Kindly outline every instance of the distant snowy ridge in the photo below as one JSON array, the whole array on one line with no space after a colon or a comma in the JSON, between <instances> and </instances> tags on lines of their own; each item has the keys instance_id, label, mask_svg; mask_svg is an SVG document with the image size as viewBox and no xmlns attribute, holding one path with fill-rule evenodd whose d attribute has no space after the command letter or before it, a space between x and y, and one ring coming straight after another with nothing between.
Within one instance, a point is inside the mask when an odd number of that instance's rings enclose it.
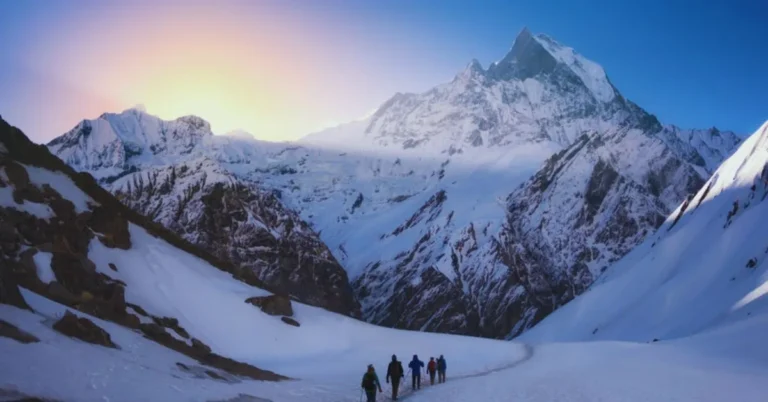
<instances>
[{"instance_id":1,"label":"distant snowy ridge","mask_svg":"<svg viewBox=\"0 0 768 402\"><path fill-rule=\"evenodd\" d=\"M586 292L548 317L521 338L539 341L595 340L600 339L643 341L674 339L713 330L730 324L763 320L768 316L768 304L764 296L768 290L768 239L765 235L765 228L768 223L768 121L745 141L714 173L698 192L682 202L670 215L656 233L610 268L599 281Z\"/></svg>"},{"instance_id":2,"label":"distant snowy ridge","mask_svg":"<svg viewBox=\"0 0 768 402\"><path fill-rule=\"evenodd\" d=\"M245 280L268 284L272 289L291 295L304 302L354 316L359 316L359 305L354 299L346 273L308 225L295 213L285 208L276 193L240 179L224 167L229 164L242 164L246 166L275 149L283 150L286 145L260 142L241 134L230 136L214 136L207 122L192 115L168 122L135 109L130 109L118 114L106 113L94 120L84 120L68 133L49 142L49 148L71 166L92 174L117 195L121 201L223 259L229 260L241 267L238 275ZM276 167L277 171L292 171L287 165Z\"/></svg>"},{"instance_id":3,"label":"distant snowy ridge","mask_svg":"<svg viewBox=\"0 0 768 402\"><path fill-rule=\"evenodd\" d=\"M394 352L405 357L415 348L436 354L450 349L454 376L468 376L506 367L525 356L525 349L516 344L482 339L402 331L378 327L345 316L295 302L238 279L236 267L221 261L125 206L96 184L91 176L78 173L0 119L0 356L0 400L152 401L231 400L336 402L357 394L349 379L358 377L358 370L373 361L380 367ZM277 382L288 378L267 370L287 373L294 380Z\"/></svg>"},{"instance_id":4,"label":"distant snowy ridge","mask_svg":"<svg viewBox=\"0 0 768 402\"><path fill-rule=\"evenodd\" d=\"M367 118L305 137L297 143L281 144L187 131L195 146L165 151L169 131L142 135L112 134L113 128L142 126L137 123L81 123L99 129L67 134L68 141L55 140L48 146L78 170L90 172L126 203L221 256L232 260L290 292L297 288L332 289L333 299L353 311L358 302L365 320L392 327L499 337L516 336L587 288L597 277L658 227L679 202L699 187L741 140L731 132L714 130L684 130L665 125L617 92L600 67L552 39L523 30L504 59L484 69L474 60L451 81L422 94L397 94ZM294 261L339 261L334 280L325 283L305 263L282 265L273 256L288 246ZM134 137L158 138L154 152L150 144L122 159L122 168L114 169L104 149L136 149ZM217 182L227 189L224 204L213 202ZM129 110L110 119L152 120Z\"/></svg>"}]
</instances>

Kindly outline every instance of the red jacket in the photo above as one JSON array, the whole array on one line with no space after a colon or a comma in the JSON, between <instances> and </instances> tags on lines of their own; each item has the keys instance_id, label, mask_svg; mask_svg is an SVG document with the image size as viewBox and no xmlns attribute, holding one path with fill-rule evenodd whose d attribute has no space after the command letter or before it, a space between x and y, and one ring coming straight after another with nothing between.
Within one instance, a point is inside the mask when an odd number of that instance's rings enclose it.
<instances>
[{"instance_id":1,"label":"red jacket","mask_svg":"<svg viewBox=\"0 0 768 402\"><path fill-rule=\"evenodd\" d=\"M431 361L428 363L427 370L430 372L435 372L436 370L436 363L435 361Z\"/></svg>"}]
</instances>

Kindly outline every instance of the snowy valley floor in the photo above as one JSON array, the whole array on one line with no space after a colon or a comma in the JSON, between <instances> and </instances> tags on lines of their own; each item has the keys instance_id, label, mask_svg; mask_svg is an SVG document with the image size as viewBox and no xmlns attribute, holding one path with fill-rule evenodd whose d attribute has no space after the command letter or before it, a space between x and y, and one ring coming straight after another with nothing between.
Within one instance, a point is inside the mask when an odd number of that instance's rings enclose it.
<instances>
[{"instance_id":1,"label":"snowy valley floor","mask_svg":"<svg viewBox=\"0 0 768 402\"><path fill-rule=\"evenodd\" d=\"M293 327L245 302L249 297L266 295L266 291L244 284L200 259L177 249L130 223L131 248L127 250L107 248L99 241L91 241L88 255L100 273L125 283L125 299L155 316L174 317L183 328L222 355L297 379L278 383L246 380L209 368L143 337L139 332L89 316L92 321L108 332L120 349L111 349L68 338L50 327L68 308L24 289L23 296L35 313L0 303L0 318L39 338L41 342L25 344L0 336L0 402L21 394L61 401L107 402L128 401L234 401L239 394L252 396L239 401L304 402L355 402L361 399L360 384L366 364L374 364L382 380L391 355L396 353L405 366L414 353L424 360L443 354L448 361L448 382L404 396L406 401L631 402L647 401L674 402L764 401L768 391L768 348L764 342L768 327L768 316L762 308L719 321L720 310L702 310L702 303L686 303L686 313L674 316L675 321L689 319L696 311L712 313L710 329L692 336L649 343L602 341L575 343L534 343L538 339L551 339L531 331L523 337L529 344L382 328L295 302L292 317L302 325ZM576 307L563 308L572 320L559 320L538 331L543 334L566 334L570 327L555 324L589 323L586 340L598 316ZM614 306L631 286L588 291L581 299L609 294L588 306ZM37 275L46 282L55 278L43 251ZM662 268L661 273L650 277L643 288L657 289L670 278ZM655 305L662 310L649 315L656 317L668 309L666 293ZM605 321L596 337L609 334L614 321ZM765 288L764 272L760 267L757 290ZM71 193L67 198L85 205L85 197ZM744 226L760 234L754 226L739 223L729 226L732 231ZM385 384L379 400L384 400L390 388ZM753 301L764 303L765 298L755 296ZM639 286L640 282L629 280L629 285ZM60 186L64 181L47 180Z\"/></svg>"},{"instance_id":2,"label":"snowy valley floor","mask_svg":"<svg viewBox=\"0 0 768 402\"><path fill-rule=\"evenodd\" d=\"M402 401L564 401L569 402L622 401L763 401L768 393L768 368L765 364L768 353L762 342L768 326L768 320L759 317L712 332L681 340L648 344L604 342L527 345L519 343L390 330L342 319L337 327L347 338L367 339L365 345L350 343L346 349L322 355L322 342L316 343L318 353L261 366L302 380L275 383L237 380L233 383L193 375L178 368L177 362L193 367L199 366L196 362L145 339L138 334L107 322L93 320L109 331L121 350L108 349L65 337L50 329L51 318L62 314L64 307L25 291L24 296L40 314L36 314L0 304L0 317L40 338L42 342L25 345L1 336L0 389L64 401L222 401L244 394L274 402L323 401L360 401L359 382L366 363L374 363L382 379L390 353L395 352L404 361L415 351L422 359L432 354L444 353L449 361L448 383L437 386L426 386L415 394L409 394L407 383ZM318 320L340 318L317 311ZM385 392L377 400L388 400L389 385L383 384Z\"/></svg>"}]
</instances>

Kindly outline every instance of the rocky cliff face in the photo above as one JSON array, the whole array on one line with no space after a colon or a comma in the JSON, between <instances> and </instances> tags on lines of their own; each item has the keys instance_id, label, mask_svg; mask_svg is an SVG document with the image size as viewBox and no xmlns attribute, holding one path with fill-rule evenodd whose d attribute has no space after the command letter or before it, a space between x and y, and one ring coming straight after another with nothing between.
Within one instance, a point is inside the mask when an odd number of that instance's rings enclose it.
<instances>
[{"instance_id":1,"label":"rocky cliff face","mask_svg":"<svg viewBox=\"0 0 768 402\"><path fill-rule=\"evenodd\" d=\"M208 123L196 117L186 117L171 121L163 121L133 108L119 114L105 114L95 120L85 120L71 131L48 144L51 150L77 169L92 173L124 203L220 258L235 263L237 278L283 294L290 295L303 302L355 317L359 317L359 305L353 296L346 273L315 233L297 214L284 206L276 192L242 180L222 166L226 164L241 163L247 166L257 149L247 140L213 137ZM287 173L293 168L283 167Z\"/></svg>"},{"instance_id":2,"label":"rocky cliff face","mask_svg":"<svg viewBox=\"0 0 768 402\"><path fill-rule=\"evenodd\" d=\"M508 55L485 70L475 60L451 82L422 94L398 94L382 106L355 134L352 126L311 135L306 142L328 148L353 143L360 148L402 148L403 154L421 152L446 156L438 171L439 180L423 191L442 196L422 198L389 234L382 228L382 241L394 243L397 250L380 259L370 258L353 283L367 319L380 324L407 328L500 337L514 337L587 288L603 270L656 230L670 211L703 183L713 169L741 142L733 133L710 130L682 130L672 126L662 126L657 119L621 95L599 66L548 37L523 30ZM527 166L516 166L518 173L530 171L524 178L495 173L502 161L515 160L554 148L550 158L530 159ZM463 175L459 164L472 166L476 173ZM503 199L496 205L477 201Z\"/></svg>"},{"instance_id":3,"label":"rocky cliff face","mask_svg":"<svg viewBox=\"0 0 768 402\"><path fill-rule=\"evenodd\" d=\"M121 201L222 259L231 261L237 268L236 276L247 282L258 284L292 296L300 301L352 316L359 316L359 308L353 296L346 273L339 265L335 258L308 225L294 212L284 207L275 192L264 190L237 179L210 160L204 159L160 168L146 169L116 181L109 187Z\"/></svg>"},{"instance_id":4,"label":"rocky cliff face","mask_svg":"<svg viewBox=\"0 0 768 402\"><path fill-rule=\"evenodd\" d=\"M66 314L53 324L53 329L65 335L91 343L117 349L108 332L81 315L99 318L141 333L148 339L200 362L219 377L223 374L274 381L287 378L221 355L183 328L176 317L150 315L142 306L126 302L126 290L135 289L111 274L132 268L104 262L100 257L122 255L135 246L133 234L143 231L158 246L180 253L191 259L202 260L205 267L214 272L216 268L236 275L234 267L186 241L170 231L125 206L98 185L90 175L78 173L54 156L44 147L33 144L19 131L0 119L0 303L30 309L18 287L23 288L68 307ZM167 264L170 260L149 258L150 264Z\"/></svg>"},{"instance_id":5,"label":"rocky cliff face","mask_svg":"<svg viewBox=\"0 0 768 402\"><path fill-rule=\"evenodd\" d=\"M102 127L50 143L51 149L79 170L89 171L125 202L219 256L230 259L258 279L313 303L355 314L358 301L364 318L373 323L404 328L508 338L521 332L588 287L602 270L637 244L727 156L740 141L733 133L713 130L684 130L665 125L620 94L600 66L548 37L523 30L507 56L485 69L474 61L451 81L422 94L397 94L369 118L308 136L297 144L278 144L195 133L206 124L191 125L184 140L166 128L148 134L148 127L166 127L175 122L116 124L121 118L149 122L154 117L132 110L81 126ZM106 149L137 149L132 143L143 145L116 164Z\"/></svg>"}]
</instances>

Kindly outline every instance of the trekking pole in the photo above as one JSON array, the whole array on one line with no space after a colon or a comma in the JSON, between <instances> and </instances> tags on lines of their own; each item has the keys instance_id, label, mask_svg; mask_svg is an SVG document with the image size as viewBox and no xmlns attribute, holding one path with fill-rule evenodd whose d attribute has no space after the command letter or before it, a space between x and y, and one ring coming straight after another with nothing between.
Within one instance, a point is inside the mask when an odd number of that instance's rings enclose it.
<instances>
[{"instance_id":1,"label":"trekking pole","mask_svg":"<svg viewBox=\"0 0 768 402\"><path fill-rule=\"evenodd\" d=\"M361 389L360 393L359 402L363 402L363 389Z\"/></svg>"}]
</instances>

